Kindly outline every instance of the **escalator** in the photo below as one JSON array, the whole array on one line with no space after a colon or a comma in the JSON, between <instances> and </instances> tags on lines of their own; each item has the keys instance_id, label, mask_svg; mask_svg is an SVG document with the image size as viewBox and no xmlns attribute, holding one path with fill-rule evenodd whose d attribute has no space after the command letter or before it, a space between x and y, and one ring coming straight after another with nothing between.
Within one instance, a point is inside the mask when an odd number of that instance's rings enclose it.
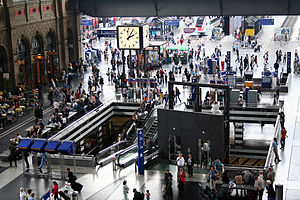
<instances>
[{"instance_id":1,"label":"escalator","mask_svg":"<svg viewBox=\"0 0 300 200\"><path fill-rule=\"evenodd\" d=\"M126 124L126 139L121 141L102 150L98 152L95 156L96 160L95 165L103 166L115 160L116 161L116 165L121 167L125 167L135 162L137 155L137 146L136 129L134 125L130 119L130 122ZM144 138L146 142L144 145L145 153L144 151L145 157L145 165L147 162L147 160L153 162L153 157L157 157L158 155L157 145L158 131L157 111L158 110L154 109L139 121L138 126L143 128L144 132Z\"/></svg>"},{"instance_id":2,"label":"escalator","mask_svg":"<svg viewBox=\"0 0 300 200\"><path fill-rule=\"evenodd\" d=\"M144 122L140 127L142 127L144 131L144 146L145 152L144 150L145 162L145 168L150 165L154 164L158 157L158 147L157 145L158 131L157 110L158 109L153 109L148 115L145 121ZM136 137L133 143L130 147L129 147L125 149L117 155L116 160L116 165L122 167L126 167L130 165L136 161L138 155L137 150L137 141Z\"/></svg>"}]
</instances>

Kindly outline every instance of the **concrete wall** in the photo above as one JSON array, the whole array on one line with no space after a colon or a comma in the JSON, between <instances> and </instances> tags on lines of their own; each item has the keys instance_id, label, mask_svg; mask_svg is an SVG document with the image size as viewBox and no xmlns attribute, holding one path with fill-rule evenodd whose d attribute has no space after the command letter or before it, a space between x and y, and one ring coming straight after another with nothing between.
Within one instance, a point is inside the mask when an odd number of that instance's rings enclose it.
<instances>
[{"instance_id":1,"label":"concrete wall","mask_svg":"<svg viewBox=\"0 0 300 200\"><path fill-rule=\"evenodd\" d=\"M216 115L200 113L192 112L175 111L173 110L158 109L158 118L159 132L158 139L160 155L162 159L169 160L169 145L168 143L169 135L181 136L181 145L182 153L186 159L188 152L189 147L196 163L198 162L197 153L198 139L210 140L211 148L211 153L212 161L218 157L223 158L224 156L224 119L223 115Z\"/></svg>"}]
</instances>

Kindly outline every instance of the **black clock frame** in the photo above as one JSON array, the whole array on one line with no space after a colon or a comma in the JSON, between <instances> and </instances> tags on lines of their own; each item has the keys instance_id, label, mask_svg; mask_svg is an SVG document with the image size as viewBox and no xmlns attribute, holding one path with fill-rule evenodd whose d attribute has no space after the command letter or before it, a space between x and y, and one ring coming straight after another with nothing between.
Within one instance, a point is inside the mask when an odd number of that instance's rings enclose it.
<instances>
[{"instance_id":1,"label":"black clock frame","mask_svg":"<svg viewBox=\"0 0 300 200\"><path fill-rule=\"evenodd\" d=\"M142 26L132 25L128 26L122 25L121 26L117 26L117 46L119 50L139 50L143 49L144 44L143 43L143 28ZM140 48L120 48L119 45L119 27L139 27L139 36Z\"/></svg>"}]
</instances>

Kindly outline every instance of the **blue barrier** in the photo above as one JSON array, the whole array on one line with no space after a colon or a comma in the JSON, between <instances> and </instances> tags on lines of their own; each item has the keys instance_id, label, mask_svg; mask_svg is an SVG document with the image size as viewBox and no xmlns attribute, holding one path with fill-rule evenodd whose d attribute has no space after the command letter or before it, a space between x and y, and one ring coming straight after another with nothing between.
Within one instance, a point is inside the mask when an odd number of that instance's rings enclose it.
<instances>
[{"instance_id":1,"label":"blue barrier","mask_svg":"<svg viewBox=\"0 0 300 200\"><path fill-rule=\"evenodd\" d=\"M47 140L43 139L35 139L34 142L31 147L31 150L40 152L44 151L44 149L47 143Z\"/></svg>"},{"instance_id":2,"label":"blue barrier","mask_svg":"<svg viewBox=\"0 0 300 200\"><path fill-rule=\"evenodd\" d=\"M57 149L59 145L60 142L58 141L49 141L49 142L44 149L46 152L51 153L57 153Z\"/></svg>"},{"instance_id":3,"label":"blue barrier","mask_svg":"<svg viewBox=\"0 0 300 200\"><path fill-rule=\"evenodd\" d=\"M72 155L73 153L73 145L75 149L75 143L71 141L66 141L64 142L58 147L57 151L61 153L66 154Z\"/></svg>"},{"instance_id":4,"label":"blue barrier","mask_svg":"<svg viewBox=\"0 0 300 200\"><path fill-rule=\"evenodd\" d=\"M26 139L22 139L22 140L18 146L16 147L21 150L26 150L30 151L31 145L32 145L34 140L32 139L24 138Z\"/></svg>"}]
</instances>

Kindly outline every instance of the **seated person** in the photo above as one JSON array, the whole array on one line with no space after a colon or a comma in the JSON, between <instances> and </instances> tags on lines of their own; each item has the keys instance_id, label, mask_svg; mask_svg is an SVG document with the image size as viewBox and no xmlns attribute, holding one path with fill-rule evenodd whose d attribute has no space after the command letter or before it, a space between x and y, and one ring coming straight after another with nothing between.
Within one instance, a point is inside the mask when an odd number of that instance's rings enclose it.
<instances>
[{"instance_id":1,"label":"seated person","mask_svg":"<svg viewBox=\"0 0 300 200\"><path fill-rule=\"evenodd\" d=\"M192 103L192 94L190 94L187 100L189 105L193 104Z\"/></svg>"},{"instance_id":2,"label":"seated person","mask_svg":"<svg viewBox=\"0 0 300 200\"><path fill-rule=\"evenodd\" d=\"M55 118L54 114L51 114L47 124L49 125L50 124L54 123L54 118Z\"/></svg>"},{"instance_id":3,"label":"seated person","mask_svg":"<svg viewBox=\"0 0 300 200\"><path fill-rule=\"evenodd\" d=\"M43 129L40 125L37 131L37 134L36 134L39 139L42 135L42 131Z\"/></svg>"},{"instance_id":4,"label":"seated person","mask_svg":"<svg viewBox=\"0 0 300 200\"><path fill-rule=\"evenodd\" d=\"M41 127L42 131L45 127L45 124L42 119L39 119L39 121L37 125L40 127Z\"/></svg>"},{"instance_id":5,"label":"seated person","mask_svg":"<svg viewBox=\"0 0 300 200\"><path fill-rule=\"evenodd\" d=\"M214 103L210 106L212 106L212 109L211 110L213 114L221 114L221 111L219 109L220 106L219 105L215 100Z\"/></svg>"},{"instance_id":6,"label":"seated person","mask_svg":"<svg viewBox=\"0 0 300 200\"><path fill-rule=\"evenodd\" d=\"M243 178L240 172L237 172L237 175L235 177L235 182L238 186L239 185L243 184Z\"/></svg>"},{"instance_id":7,"label":"seated person","mask_svg":"<svg viewBox=\"0 0 300 200\"><path fill-rule=\"evenodd\" d=\"M241 106L243 106L244 101L242 96L240 96L237 101L238 101L238 105Z\"/></svg>"}]
</instances>

